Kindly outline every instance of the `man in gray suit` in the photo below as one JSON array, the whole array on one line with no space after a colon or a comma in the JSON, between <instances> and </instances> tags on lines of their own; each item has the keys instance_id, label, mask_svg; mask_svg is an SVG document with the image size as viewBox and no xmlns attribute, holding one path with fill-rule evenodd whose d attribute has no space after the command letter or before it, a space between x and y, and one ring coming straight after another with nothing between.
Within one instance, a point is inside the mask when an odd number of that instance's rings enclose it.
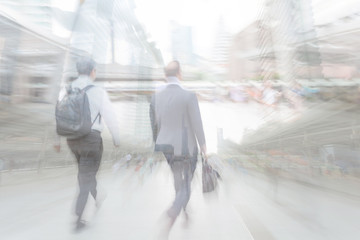
<instances>
[{"instance_id":1,"label":"man in gray suit","mask_svg":"<svg viewBox=\"0 0 360 240\"><path fill-rule=\"evenodd\" d=\"M206 155L206 145L201 116L196 94L184 89L181 85L182 76L179 61L171 61L165 68L165 73L167 84L165 88L153 95L150 106L150 115L153 134L153 139L155 143L155 151L159 151L163 152L172 171L174 178L174 182L176 194L175 200L170 208L167 212L167 215L170 219L170 228L183 208L187 217L185 209L190 197L190 190L191 182L196 167L198 151L198 143L203 154Z\"/></svg>"}]
</instances>

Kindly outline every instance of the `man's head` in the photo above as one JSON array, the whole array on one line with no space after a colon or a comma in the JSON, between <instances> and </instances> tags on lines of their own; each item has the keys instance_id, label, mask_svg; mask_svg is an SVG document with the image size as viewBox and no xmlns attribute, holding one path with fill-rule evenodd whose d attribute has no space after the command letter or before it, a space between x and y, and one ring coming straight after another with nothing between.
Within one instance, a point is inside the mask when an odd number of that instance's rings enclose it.
<instances>
[{"instance_id":1,"label":"man's head","mask_svg":"<svg viewBox=\"0 0 360 240\"><path fill-rule=\"evenodd\" d=\"M176 60L171 62L164 68L166 78L167 77L176 77L180 79L182 78L180 63Z\"/></svg>"},{"instance_id":2,"label":"man's head","mask_svg":"<svg viewBox=\"0 0 360 240\"><path fill-rule=\"evenodd\" d=\"M85 75L89 76L93 79L95 79L96 75L96 62L92 59L89 57L83 57L79 58L76 65L79 75Z\"/></svg>"}]
</instances>

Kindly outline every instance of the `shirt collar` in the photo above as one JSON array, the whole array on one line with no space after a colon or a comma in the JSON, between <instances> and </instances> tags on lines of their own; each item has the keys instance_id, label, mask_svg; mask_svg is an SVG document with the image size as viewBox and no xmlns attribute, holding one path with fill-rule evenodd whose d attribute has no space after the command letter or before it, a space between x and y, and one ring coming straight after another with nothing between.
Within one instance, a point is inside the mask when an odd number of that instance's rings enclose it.
<instances>
[{"instance_id":1,"label":"shirt collar","mask_svg":"<svg viewBox=\"0 0 360 240\"><path fill-rule=\"evenodd\" d=\"M90 76L84 75L79 75L79 76L76 81L81 82L88 83L92 83L92 79L91 81Z\"/></svg>"},{"instance_id":2,"label":"shirt collar","mask_svg":"<svg viewBox=\"0 0 360 240\"><path fill-rule=\"evenodd\" d=\"M80 75L77 79L73 81L71 85L72 85L72 88L78 88L82 89L87 86L93 83L92 82L92 81L89 76L85 75Z\"/></svg>"},{"instance_id":3,"label":"shirt collar","mask_svg":"<svg viewBox=\"0 0 360 240\"><path fill-rule=\"evenodd\" d=\"M180 80L176 77L172 77L174 76L170 77L167 77L167 85L177 85L181 86Z\"/></svg>"}]
</instances>

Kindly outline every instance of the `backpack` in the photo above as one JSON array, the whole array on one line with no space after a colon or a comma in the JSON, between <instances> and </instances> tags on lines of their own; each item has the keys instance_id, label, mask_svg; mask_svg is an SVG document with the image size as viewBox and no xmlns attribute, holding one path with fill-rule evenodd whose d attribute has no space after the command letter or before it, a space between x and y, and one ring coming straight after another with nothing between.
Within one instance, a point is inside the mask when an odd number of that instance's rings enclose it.
<instances>
[{"instance_id":1,"label":"backpack","mask_svg":"<svg viewBox=\"0 0 360 240\"><path fill-rule=\"evenodd\" d=\"M55 111L56 123L56 128L58 135L66 137L68 139L76 139L85 136L91 132L91 128L94 123L100 115L100 113L98 114L93 122L91 122L91 115L88 98L86 91L95 86L93 85L89 85L83 89L78 89L80 88L72 89L70 85L66 88L67 93L63 98L63 99L57 102Z\"/></svg>"}]
</instances>

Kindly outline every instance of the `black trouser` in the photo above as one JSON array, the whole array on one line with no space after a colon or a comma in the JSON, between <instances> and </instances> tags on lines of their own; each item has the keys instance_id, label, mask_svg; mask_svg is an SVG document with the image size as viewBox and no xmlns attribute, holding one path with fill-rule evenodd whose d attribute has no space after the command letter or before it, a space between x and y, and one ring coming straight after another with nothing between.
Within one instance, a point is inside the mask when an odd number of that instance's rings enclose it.
<instances>
[{"instance_id":1,"label":"black trouser","mask_svg":"<svg viewBox=\"0 0 360 240\"><path fill-rule=\"evenodd\" d=\"M75 156L78 164L78 171L79 193L76 204L75 212L79 220L81 219L85 206L87 202L89 193L96 199L97 194L96 185L97 187L96 175L98 171L103 151L103 145L101 135L99 131L94 131L84 137L78 139L72 140L67 140L68 145Z\"/></svg>"},{"instance_id":2,"label":"black trouser","mask_svg":"<svg viewBox=\"0 0 360 240\"><path fill-rule=\"evenodd\" d=\"M175 199L172 205L168 211L168 215L173 218L175 218L178 216L182 209L185 209L189 201L191 193L191 181L193 177L194 172L196 168L197 159L197 155L190 157L174 157L173 154L168 154L164 153L165 156L171 168L173 174L175 190L176 194Z\"/></svg>"}]
</instances>

